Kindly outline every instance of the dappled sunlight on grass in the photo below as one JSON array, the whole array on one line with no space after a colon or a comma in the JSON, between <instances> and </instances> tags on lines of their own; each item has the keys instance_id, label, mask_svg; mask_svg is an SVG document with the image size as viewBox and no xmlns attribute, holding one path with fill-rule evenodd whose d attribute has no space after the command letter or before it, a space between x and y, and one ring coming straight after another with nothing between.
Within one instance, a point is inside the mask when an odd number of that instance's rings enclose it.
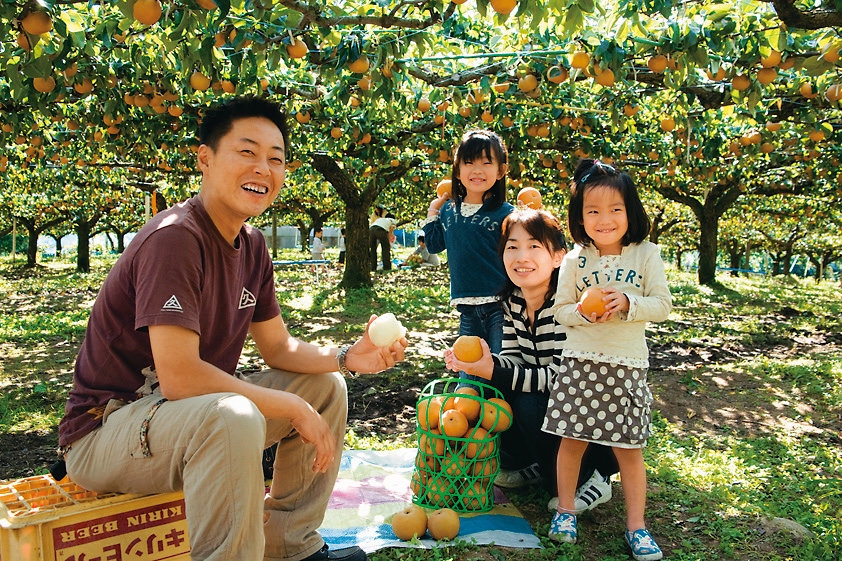
<instances>
[{"instance_id":1,"label":"dappled sunlight on grass","mask_svg":"<svg viewBox=\"0 0 842 561\"><path fill-rule=\"evenodd\" d=\"M811 435L831 441L839 436L840 429L838 419L834 422L834 411L839 411L842 404L842 378L837 357L814 355L792 357L782 354L778 356L759 356L752 359L708 364L686 372L677 382L686 389L681 392L670 391L671 399L668 404L658 400L660 387L675 387L676 379L659 378L655 385L656 407L663 412L669 411L670 421L685 434L709 434L717 430L739 431L741 435L780 433L781 437Z\"/></svg>"},{"instance_id":2,"label":"dappled sunlight on grass","mask_svg":"<svg viewBox=\"0 0 842 561\"><path fill-rule=\"evenodd\" d=\"M0 341L42 341L49 338L58 337L69 337L76 336L80 337L84 334L89 314L88 310L72 310L62 314L58 314L52 311L17 310L17 313L3 314L0 320Z\"/></svg>"},{"instance_id":3,"label":"dappled sunlight on grass","mask_svg":"<svg viewBox=\"0 0 842 561\"><path fill-rule=\"evenodd\" d=\"M434 333L450 333L456 316L449 304L449 278L446 270L442 269L418 271L397 270L374 277L375 287L347 291L335 285L313 290L313 275L298 268L275 272L278 279L278 299L281 304L283 316L294 335L304 335L296 331L297 324L304 321L308 322L308 333L312 333L312 319L334 314L342 320L332 324L322 322L321 336L336 343L347 342L361 335L371 314L380 315L389 311L401 320L409 321L419 326L415 335ZM419 274L423 276L422 282L418 282Z\"/></svg>"},{"instance_id":4,"label":"dappled sunlight on grass","mask_svg":"<svg viewBox=\"0 0 842 561\"><path fill-rule=\"evenodd\" d=\"M25 380L10 378L0 380L0 432L5 433L34 430L45 431L53 431L63 415L66 396L71 384L69 376L42 380Z\"/></svg>"},{"instance_id":5,"label":"dappled sunlight on grass","mask_svg":"<svg viewBox=\"0 0 842 561\"><path fill-rule=\"evenodd\" d=\"M309 294L305 294L293 299L287 301L285 305L291 308L302 311L310 311L313 306L313 296Z\"/></svg>"},{"instance_id":6,"label":"dappled sunlight on grass","mask_svg":"<svg viewBox=\"0 0 842 561\"><path fill-rule=\"evenodd\" d=\"M825 357L818 354L810 357L796 357L785 360L759 357L748 367L768 379L771 386L781 391L789 391L790 396L809 399L821 404L831 409L842 409L842 365L836 357ZM786 393L781 397L786 397Z\"/></svg>"},{"instance_id":7,"label":"dappled sunlight on grass","mask_svg":"<svg viewBox=\"0 0 842 561\"><path fill-rule=\"evenodd\" d=\"M64 414L64 403L63 399L60 405L53 405L50 409L43 411L37 410L33 410L24 415L19 415L9 420L8 424L4 419L0 427L2 431L11 433L15 432L38 431L51 431Z\"/></svg>"},{"instance_id":8,"label":"dappled sunlight on grass","mask_svg":"<svg viewBox=\"0 0 842 561\"><path fill-rule=\"evenodd\" d=\"M743 458L736 457L733 453L736 442L733 437L725 436L721 440L703 439L693 436L682 438L675 438L676 430L669 422L657 416L653 423L653 432L647 447L647 461L650 470L661 479L668 481L678 481L695 489L707 493L715 491L724 501L733 501L737 496L731 488L746 485L748 490L760 488L770 468L747 464Z\"/></svg>"},{"instance_id":9,"label":"dappled sunlight on grass","mask_svg":"<svg viewBox=\"0 0 842 561\"><path fill-rule=\"evenodd\" d=\"M647 519L671 560L836 560L842 547L842 385L842 304L837 286L805 280L722 277L718 286L698 286L693 275L669 270L668 276L676 307L667 321L648 326L652 365L648 378L655 397L653 435L644 451L650 475ZM400 271L375 275L372 288L350 291L338 287L341 269L317 276L307 268L292 267L276 271L278 300L291 333L304 339L334 345L354 342L361 334L371 313L393 312L407 328L410 345L403 363L380 374L349 379L349 428L344 443L350 448L383 450L415 445L415 405L418 393L429 381L447 376L442 355L456 337L459 317L450 305L448 269ZM106 269L98 264L94 273L81 276L66 266L27 272L16 269L0 279L0 431L24 443L31 432L54 436L64 405L83 328ZM628 560L627 550L619 532L625 516L621 485L614 483L615 498L582 518L584 543L561 547L544 538L547 549L513 557L519 560ZM546 510L547 492L538 486L508 493L543 538L550 519ZM762 535L757 529L758 519L779 516L805 525L817 539L802 542L779 534ZM476 548L442 550L436 559L510 559L508 552L497 557ZM250 338L239 363L245 371L265 367ZM392 552L379 558L385 561L397 558ZM413 553L407 559L426 559Z\"/></svg>"},{"instance_id":10,"label":"dappled sunlight on grass","mask_svg":"<svg viewBox=\"0 0 842 561\"><path fill-rule=\"evenodd\" d=\"M697 525L721 525L721 517L749 518L762 517L782 517L797 521L818 535L833 536L832 551L841 546L842 521L838 518L842 510L842 452L810 437L796 437L782 430L770 435L757 438L737 437L731 434L710 433L701 438L694 436L678 436L683 433L665 419L655 416L653 431L646 453L651 483L658 488L657 501L673 505L679 511L684 511L685 520Z\"/></svg>"},{"instance_id":11,"label":"dappled sunlight on grass","mask_svg":"<svg viewBox=\"0 0 842 561\"><path fill-rule=\"evenodd\" d=\"M352 428L346 431L344 442L347 449L368 450L391 450L399 448L412 447L416 446L416 439L414 434L403 435L393 438L387 438L376 435L363 436L356 433Z\"/></svg>"},{"instance_id":12,"label":"dappled sunlight on grass","mask_svg":"<svg viewBox=\"0 0 842 561\"><path fill-rule=\"evenodd\" d=\"M658 343L684 343L715 346L730 345L767 345L780 343L799 337L808 337L818 332L842 331L842 301L835 283L825 282L816 284L813 279L777 279L730 277L723 276L718 286L697 286L691 274L670 270L668 276L675 306L668 320L650 327L650 339Z\"/></svg>"}]
</instances>

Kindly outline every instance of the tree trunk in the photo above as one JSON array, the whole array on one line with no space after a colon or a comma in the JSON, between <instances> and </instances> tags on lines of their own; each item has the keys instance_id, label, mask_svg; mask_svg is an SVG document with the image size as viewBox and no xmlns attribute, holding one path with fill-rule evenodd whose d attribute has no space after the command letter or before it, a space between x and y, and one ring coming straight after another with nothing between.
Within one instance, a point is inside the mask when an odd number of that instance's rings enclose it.
<instances>
[{"instance_id":1,"label":"tree trunk","mask_svg":"<svg viewBox=\"0 0 842 561\"><path fill-rule=\"evenodd\" d=\"M663 213L663 209L659 209L651 218L651 228L649 234L649 241L652 243L657 245L661 234L660 225Z\"/></svg>"},{"instance_id":2,"label":"tree trunk","mask_svg":"<svg viewBox=\"0 0 842 561\"><path fill-rule=\"evenodd\" d=\"M13 216L14 220L26 229L28 237L29 246L27 249L27 262L24 268L35 268L37 260L37 240L41 233L66 221L68 217L60 216L38 226L36 224L36 219Z\"/></svg>"},{"instance_id":3,"label":"tree trunk","mask_svg":"<svg viewBox=\"0 0 842 561\"><path fill-rule=\"evenodd\" d=\"M37 242L39 237L40 231L36 229L31 229L27 228L28 234L27 261L25 268L34 268L37 263L37 253L38 249Z\"/></svg>"},{"instance_id":4,"label":"tree trunk","mask_svg":"<svg viewBox=\"0 0 842 561\"><path fill-rule=\"evenodd\" d=\"M98 212L86 220L82 218L78 218L75 222L78 240L77 263L77 271L86 273L90 271L90 240L94 228L101 218L102 214Z\"/></svg>"},{"instance_id":5,"label":"tree trunk","mask_svg":"<svg viewBox=\"0 0 842 561\"><path fill-rule=\"evenodd\" d=\"M677 248L676 251L676 266L679 271L683 271L682 263L682 259L684 251L682 248Z\"/></svg>"},{"instance_id":6,"label":"tree trunk","mask_svg":"<svg viewBox=\"0 0 842 561\"><path fill-rule=\"evenodd\" d=\"M304 253L308 253L310 248L309 233L309 229L307 225L302 222L298 222L298 228L301 240L301 251Z\"/></svg>"},{"instance_id":7,"label":"tree trunk","mask_svg":"<svg viewBox=\"0 0 842 561\"><path fill-rule=\"evenodd\" d=\"M85 221L80 221L76 223L76 231L78 239L77 260L77 266L76 271L86 273L90 272L90 232L91 228L89 223Z\"/></svg>"},{"instance_id":8,"label":"tree trunk","mask_svg":"<svg viewBox=\"0 0 842 561\"><path fill-rule=\"evenodd\" d=\"M717 246L718 234L718 217L709 215L705 212L700 218L699 262L698 275L698 282L703 285L709 285L716 282Z\"/></svg>"},{"instance_id":9,"label":"tree trunk","mask_svg":"<svg viewBox=\"0 0 842 561\"><path fill-rule=\"evenodd\" d=\"M62 241L61 241L63 236L59 235L51 235L50 237L54 240L56 248L56 258L60 257L62 253Z\"/></svg>"},{"instance_id":10,"label":"tree trunk","mask_svg":"<svg viewBox=\"0 0 842 561\"><path fill-rule=\"evenodd\" d=\"M772 275L775 276L782 274L782 256L778 253L772 253L772 260L773 258L772 267Z\"/></svg>"},{"instance_id":11,"label":"tree trunk","mask_svg":"<svg viewBox=\"0 0 842 561\"><path fill-rule=\"evenodd\" d=\"M314 167L332 186L345 204L346 236L346 264L341 285L347 289L364 288L372 285L368 235L368 211L376 198L388 185L404 176L408 169L421 165L421 159L415 158L410 162L377 174L375 178L369 180L364 188L359 188L354 177L327 154L313 153L312 160Z\"/></svg>"},{"instance_id":12,"label":"tree trunk","mask_svg":"<svg viewBox=\"0 0 842 561\"><path fill-rule=\"evenodd\" d=\"M786 245L782 264L783 270L783 274L787 275L791 274L792 261L793 255L793 247L790 243Z\"/></svg>"},{"instance_id":13,"label":"tree trunk","mask_svg":"<svg viewBox=\"0 0 842 561\"><path fill-rule=\"evenodd\" d=\"M271 248L273 260L277 260L278 256L278 217L277 212L273 207L272 218L272 248Z\"/></svg>"},{"instance_id":14,"label":"tree trunk","mask_svg":"<svg viewBox=\"0 0 842 561\"><path fill-rule=\"evenodd\" d=\"M372 286L371 263L369 253L368 226L368 211L377 194L376 188L360 190L347 170L342 168L329 156L322 154L313 154L314 166L331 184L345 204L346 252L346 259L341 286L347 289L356 289Z\"/></svg>"},{"instance_id":15,"label":"tree trunk","mask_svg":"<svg viewBox=\"0 0 842 561\"><path fill-rule=\"evenodd\" d=\"M739 197L741 193L738 179L725 184L712 183L705 193L703 201L669 188L659 188L658 191L667 198L689 207L698 220L700 228L699 241L699 257L698 280L700 284L714 284L716 280L717 248L718 238L718 223L720 218L734 203Z\"/></svg>"},{"instance_id":16,"label":"tree trunk","mask_svg":"<svg viewBox=\"0 0 842 561\"><path fill-rule=\"evenodd\" d=\"M369 231L368 208L354 207L346 207L346 264L343 275L342 285L349 288L357 288L372 285L370 252L369 243Z\"/></svg>"},{"instance_id":17,"label":"tree trunk","mask_svg":"<svg viewBox=\"0 0 842 561\"><path fill-rule=\"evenodd\" d=\"M814 272L813 276L817 283L821 280L823 272L823 265L821 261L821 257L814 255L808 255L808 263L813 264L814 268Z\"/></svg>"},{"instance_id":18,"label":"tree trunk","mask_svg":"<svg viewBox=\"0 0 842 561\"><path fill-rule=\"evenodd\" d=\"M746 242L744 250L744 268L747 270L752 270L751 262L750 260L752 247L750 242Z\"/></svg>"},{"instance_id":19,"label":"tree trunk","mask_svg":"<svg viewBox=\"0 0 842 561\"><path fill-rule=\"evenodd\" d=\"M830 254L826 253L822 255L821 262L821 271L817 278L817 282L821 281L824 277L826 271L831 263L839 259L838 254Z\"/></svg>"},{"instance_id":20,"label":"tree trunk","mask_svg":"<svg viewBox=\"0 0 842 561\"><path fill-rule=\"evenodd\" d=\"M732 277L737 277L739 274L739 269L741 269L741 264L742 252L740 248L735 246L729 246L728 252L729 256L729 266L732 270L730 272Z\"/></svg>"},{"instance_id":21,"label":"tree trunk","mask_svg":"<svg viewBox=\"0 0 842 561\"><path fill-rule=\"evenodd\" d=\"M117 244L117 250L118 254L122 254L125 249L125 237L128 232L121 231L116 232Z\"/></svg>"}]
</instances>

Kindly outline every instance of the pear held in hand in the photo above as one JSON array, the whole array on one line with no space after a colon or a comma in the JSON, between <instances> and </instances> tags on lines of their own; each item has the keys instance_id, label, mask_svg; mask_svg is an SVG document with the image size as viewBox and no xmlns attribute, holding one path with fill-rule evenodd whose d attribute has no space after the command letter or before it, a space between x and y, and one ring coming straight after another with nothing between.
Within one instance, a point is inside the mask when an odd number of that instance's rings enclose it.
<instances>
[{"instance_id":1,"label":"pear held in hand","mask_svg":"<svg viewBox=\"0 0 842 561\"><path fill-rule=\"evenodd\" d=\"M606 313L606 303L602 300L603 294L602 290L598 289L589 289L584 291L580 299L582 313L586 317L590 317L591 313L596 313L596 317L600 317Z\"/></svg>"},{"instance_id":2,"label":"pear held in hand","mask_svg":"<svg viewBox=\"0 0 842 561\"><path fill-rule=\"evenodd\" d=\"M374 319L369 328L369 336L374 345L381 347L388 347L401 338L406 335L406 329L392 313L386 313Z\"/></svg>"}]
</instances>

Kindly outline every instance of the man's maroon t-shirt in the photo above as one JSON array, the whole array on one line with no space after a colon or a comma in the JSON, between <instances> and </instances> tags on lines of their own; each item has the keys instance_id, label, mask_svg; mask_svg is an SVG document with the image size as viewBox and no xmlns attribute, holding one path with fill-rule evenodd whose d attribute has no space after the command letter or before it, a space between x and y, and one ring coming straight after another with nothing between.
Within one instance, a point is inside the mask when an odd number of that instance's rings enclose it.
<instances>
[{"instance_id":1,"label":"man's maroon t-shirt","mask_svg":"<svg viewBox=\"0 0 842 561\"><path fill-rule=\"evenodd\" d=\"M59 429L59 445L69 445L99 426L103 408L111 398L131 402L145 381L142 370L154 366L147 327L154 325L178 325L200 334L200 355L203 360L229 373L234 373L251 323L265 321L281 314L275 294L272 262L261 233L247 224L242 228L233 248L219 233L197 196L158 214L143 227L109 273L96 299L75 367L74 382Z\"/></svg>"}]
</instances>

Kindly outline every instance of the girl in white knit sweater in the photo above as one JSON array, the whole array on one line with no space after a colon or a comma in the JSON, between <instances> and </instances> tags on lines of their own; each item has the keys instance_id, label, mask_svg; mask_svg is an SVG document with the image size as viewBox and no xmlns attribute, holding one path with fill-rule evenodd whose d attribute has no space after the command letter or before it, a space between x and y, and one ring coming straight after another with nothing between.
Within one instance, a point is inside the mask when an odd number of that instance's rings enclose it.
<instances>
[{"instance_id":1,"label":"girl in white knit sweater","mask_svg":"<svg viewBox=\"0 0 842 561\"><path fill-rule=\"evenodd\" d=\"M596 160L582 160L574 173L568 212L569 230L577 246L562 262L556 296L555 320L568 328L561 369L551 392L543 430L562 436L557 462L559 503L549 530L550 539L563 542L576 542L577 530L574 496L581 457L589 442L612 446L618 461L627 509L625 537L636 561L656 561L664 556L646 528L644 520L646 485L646 471L642 451L649 434L651 395L647 384L648 350L645 339L645 323L666 320L671 309L671 299L658 246L646 241L651 225L630 176ZM605 312L584 312L579 299L587 289L601 290Z\"/></svg>"}]
</instances>

